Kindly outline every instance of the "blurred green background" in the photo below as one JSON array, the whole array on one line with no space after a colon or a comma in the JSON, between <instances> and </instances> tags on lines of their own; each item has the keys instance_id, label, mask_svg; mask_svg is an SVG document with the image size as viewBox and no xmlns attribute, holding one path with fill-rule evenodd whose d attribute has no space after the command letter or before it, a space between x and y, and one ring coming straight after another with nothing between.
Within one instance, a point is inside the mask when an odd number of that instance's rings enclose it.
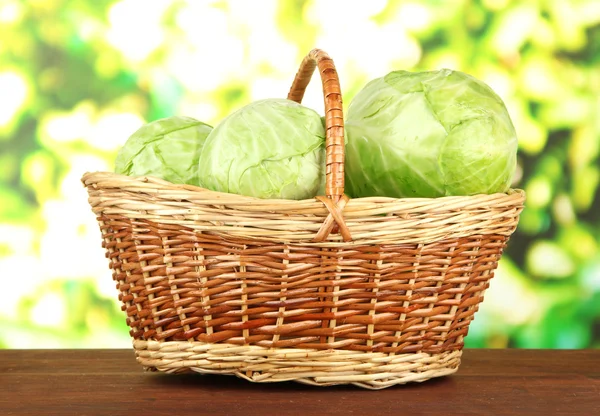
<instances>
[{"instance_id":1,"label":"blurred green background","mask_svg":"<svg viewBox=\"0 0 600 416\"><path fill-rule=\"evenodd\" d=\"M361 1L337 0L241 1L113 0L1 0L0 5L0 269L0 348L130 347L130 339L101 243L101 238L79 177L87 170L112 170L117 149L144 122L171 115L189 115L213 125L233 110L258 98L285 97L302 57L315 46L330 53L339 71L346 105L367 81L395 69L421 70L445 67L465 71L487 82L505 101L520 137L519 167L514 186L525 189L529 201L466 340L467 347L570 348L600 348L600 4L598 0ZM324 107L318 81L310 85L304 103L322 113Z\"/></svg>"}]
</instances>

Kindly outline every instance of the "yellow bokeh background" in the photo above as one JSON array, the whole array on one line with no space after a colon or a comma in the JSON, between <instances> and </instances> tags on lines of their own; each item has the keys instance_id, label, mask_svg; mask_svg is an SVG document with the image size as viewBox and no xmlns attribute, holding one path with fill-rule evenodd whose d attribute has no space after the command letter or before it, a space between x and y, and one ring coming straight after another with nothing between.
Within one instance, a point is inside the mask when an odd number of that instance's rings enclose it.
<instances>
[{"instance_id":1,"label":"yellow bokeh background","mask_svg":"<svg viewBox=\"0 0 600 416\"><path fill-rule=\"evenodd\" d=\"M85 171L112 170L116 151L145 122L172 115L187 115L213 125L236 109L257 99L286 96L301 59L315 46L328 51L337 66L346 106L367 81L397 69L416 70L447 68L465 71L488 83L506 103L519 136L519 167L514 185L528 192L527 207L466 340L470 347L600 348L600 117L600 2L593 0L410 0L299 0L279 1L103 0L95 2L80 0L5 0L0 3L0 249L0 275L3 291L0 307L0 348L129 347L130 341L96 223L80 180ZM302 103L322 113L323 101L319 82L312 82Z\"/></svg>"}]
</instances>

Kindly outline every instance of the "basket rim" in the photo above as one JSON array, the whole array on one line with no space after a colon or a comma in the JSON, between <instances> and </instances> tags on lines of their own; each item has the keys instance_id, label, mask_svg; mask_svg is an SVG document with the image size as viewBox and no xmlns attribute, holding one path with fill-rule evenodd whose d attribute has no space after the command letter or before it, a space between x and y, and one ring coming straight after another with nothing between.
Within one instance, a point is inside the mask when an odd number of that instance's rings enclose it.
<instances>
[{"instance_id":1,"label":"basket rim","mask_svg":"<svg viewBox=\"0 0 600 416\"><path fill-rule=\"evenodd\" d=\"M341 214L353 238L347 241L342 233L334 231L322 238L322 230L334 224L333 213L321 198L297 201L293 200L265 200L233 194L221 193L194 186L175 184L149 176L133 177L107 172L85 173L82 179L88 191L88 202L100 222L112 217L127 218L141 224L146 221L180 226L184 229L210 233L245 241L267 241L325 247L346 247L368 244L383 244L424 243L459 237L490 234L511 235L516 228L520 213L524 209L525 193L521 190L512 190L508 193L472 196L457 196L417 199L372 198L344 199Z\"/></svg>"},{"instance_id":2,"label":"basket rim","mask_svg":"<svg viewBox=\"0 0 600 416\"><path fill-rule=\"evenodd\" d=\"M323 207L323 203L317 199L317 197L299 200L285 199L266 199L231 193L215 191L198 186L186 184L176 184L150 175L130 176L109 171L87 171L81 176L81 181L86 187L91 186L95 188L99 187L107 189L123 189L128 187L135 188L136 192L148 194L160 194L158 188L168 190L189 192L191 194L211 196L228 204L235 202L256 205L277 205L284 208L310 202ZM526 201L526 192L520 188L511 188L505 192L499 192L488 194L460 195L433 197L411 197L399 198L379 196L367 197L349 197L347 207L361 203L376 203L380 204L393 203L412 203L425 205L432 202L441 203L450 203L460 201L493 201L501 199L521 200Z\"/></svg>"}]
</instances>

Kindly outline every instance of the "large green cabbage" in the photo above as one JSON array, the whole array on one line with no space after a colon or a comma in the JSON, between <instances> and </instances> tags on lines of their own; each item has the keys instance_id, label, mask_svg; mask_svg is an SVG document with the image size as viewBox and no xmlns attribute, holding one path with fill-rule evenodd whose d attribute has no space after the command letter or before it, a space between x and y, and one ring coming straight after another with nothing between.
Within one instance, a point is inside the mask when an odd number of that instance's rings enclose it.
<instances>
[{"instance_id":1,"label":"large green cabbage","mask_svg":"<svg viewBox=\"0 0 600 416\"><path fill-rule=\"evenodd\" d=\"M311 198L323 192L324 188L325 131L320 117L318 113L295 102L284 99L264 99L252 103L231 114L219 123L207 139L199 161L199 173L201 185L212 190L262 198L285 199L304 199Z\"/></svg>"},{"instance_id":2,"label":"large green cabbage","mask_svg":"<svg viewBox=\"0 0 600 416\"><path fill-rule=\"evenodd\" d=\"M115 172L131 176L154 176L174 183L199 185L198 176L198 161L202 148L207 137L212 130L212 127L191 117L175 116L153 121L144 125L129 137L125 144L118 152L115 164Z\"/></svg>"},{"instance_id":3,"label":"large green cabbage","mask_svg":"<svg viewBox=\"0 0 600 416\"><path fill-rule=\"evenodd\" d=\"M516 166L517 140L515 130L503 101L483 82L462 72L445 69L436 71L418 72L396 71L368 83L353 99L348 109L346 124L348 143L346 151L346 181L347 193L354 197L382 196L395 197L436 197L452 195L469 195L508 191Z\"/></svg>"}]
</instances>

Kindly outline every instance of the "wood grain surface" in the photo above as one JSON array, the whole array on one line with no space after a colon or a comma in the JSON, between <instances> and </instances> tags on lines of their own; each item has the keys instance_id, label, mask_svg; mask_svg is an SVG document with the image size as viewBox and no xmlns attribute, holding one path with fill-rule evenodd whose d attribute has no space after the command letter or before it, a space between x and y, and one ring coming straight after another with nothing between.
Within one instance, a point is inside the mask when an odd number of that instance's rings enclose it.
<instances>
[{"instance_id":1,"label":"wood grain surface","mask_svg":"<svg viewBox=\"0 0 600 416\"><path fill-rule=\"evenodd\" d=\"M62 415L219 415L403 415L600 415L600 350L482 350L464 350L462 366L455 375L413 384L401 385L378 391L369 391L352 386L316 387L293 383L255 384L232 376L204 375L174 375L146 372L135 362L133 350L0 350L0 415Z\"/></svg>"}]
</instances>

